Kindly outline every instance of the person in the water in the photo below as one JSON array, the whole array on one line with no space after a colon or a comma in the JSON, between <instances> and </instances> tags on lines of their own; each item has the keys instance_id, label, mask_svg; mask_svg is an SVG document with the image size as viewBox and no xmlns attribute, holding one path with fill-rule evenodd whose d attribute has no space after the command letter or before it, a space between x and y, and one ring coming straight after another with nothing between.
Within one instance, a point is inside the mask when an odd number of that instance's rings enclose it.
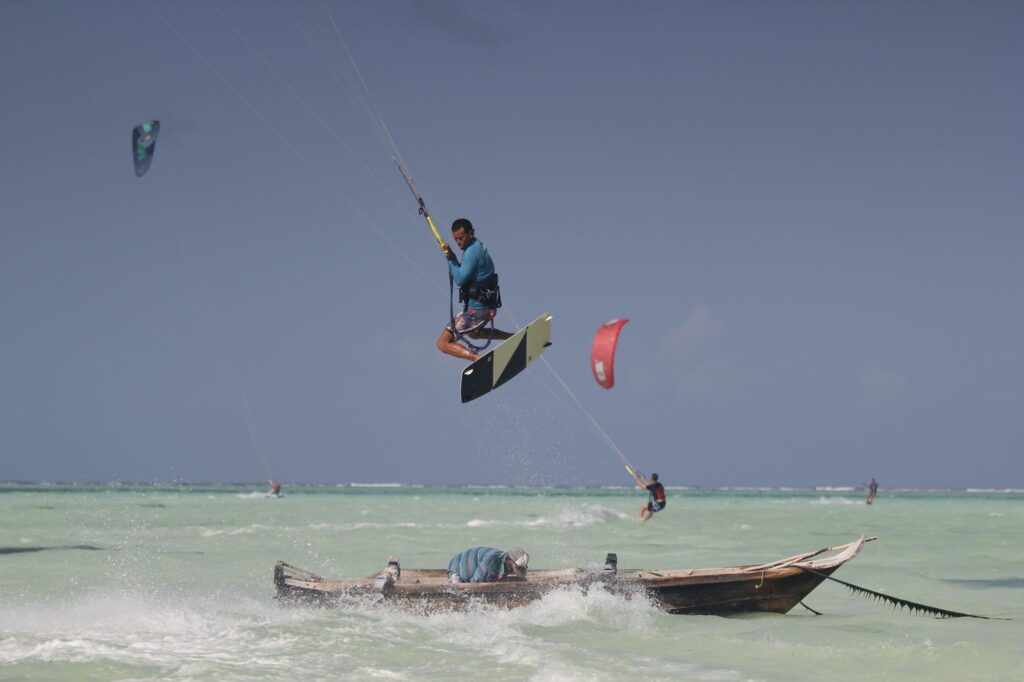
<instances>
[{"instance_id":1,"label":"person in the water","mask_svg":"<svg viewBox=\"0 0 1024 682\"><path fill-rule=\"evenodd\" d=\"M657 473L653 473L649 482L641 472L634 474L638 487L646 489L649 493L649 499L647 503L641 507L639 517L641 521L647 521L656 513L664 509L666 502L666 496L664 487L659 481L659 477Z\"/></svg>"}]
</instances>

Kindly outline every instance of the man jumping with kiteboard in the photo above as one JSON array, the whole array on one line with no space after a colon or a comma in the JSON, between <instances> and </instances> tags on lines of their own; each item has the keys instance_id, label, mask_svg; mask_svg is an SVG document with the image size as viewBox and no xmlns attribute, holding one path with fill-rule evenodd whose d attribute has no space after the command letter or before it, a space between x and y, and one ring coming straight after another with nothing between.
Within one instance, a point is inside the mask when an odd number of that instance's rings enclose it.
<instances>
[{"instance_id":1,"label":"man jumping with kiteboard","mask_svg":"<svg viewBox=\"0 0 1024 682\"><path fill-rule=\"evenodd\" d=\"M439 335L436 345L441 352L473 362L480 358L479 354L457 342L462 336L478 339L508 339L513 334L494 328L493 321L497 308L501 306L498 278L493 262L486 248L475 236L473 225L468 219L460 218L452 223L452 238L463 252L461 264L451 248L445 250L450 274L455 284L459 286L459 301L464 304L463 310L456 315ZM491 329L485 328L490 321Z\"/></svg>"}]
</instances>

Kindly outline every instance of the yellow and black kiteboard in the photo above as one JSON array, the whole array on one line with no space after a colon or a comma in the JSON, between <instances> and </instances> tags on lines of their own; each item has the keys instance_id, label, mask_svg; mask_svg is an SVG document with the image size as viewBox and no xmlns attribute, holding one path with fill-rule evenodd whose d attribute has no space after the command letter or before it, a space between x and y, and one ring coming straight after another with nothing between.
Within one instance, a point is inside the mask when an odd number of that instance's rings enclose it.
<instances>
[{"instance_id":1,"label":"yellow and black kiteboard","mask_svg":"<svg viewBox=\"0 0 1024 682\"><path fill-rule=\"evenodd\" d=\"M463 403L471 401L502 385L521 372L542 354L545 348L550 345L551 325L552 316L545 313L471 364L462 374L461 394Z\"/></svg>"}]
</instances>

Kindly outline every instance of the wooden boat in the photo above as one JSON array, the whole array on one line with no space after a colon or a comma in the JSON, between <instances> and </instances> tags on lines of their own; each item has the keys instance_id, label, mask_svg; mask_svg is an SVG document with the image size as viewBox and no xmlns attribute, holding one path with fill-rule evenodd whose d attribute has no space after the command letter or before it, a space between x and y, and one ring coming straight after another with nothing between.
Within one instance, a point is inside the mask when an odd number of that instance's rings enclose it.
<instances>
[{"instance_id":1,"label":"wooden boat","mask_svg":"<svg viewBox=\"0 0 1024 682\"><path fill-rule=\"evenodd\" d=\"M339 606L366 604L392 605L425 612L463 609L477 602L510 608L527 604L556 589L576 589L584 591L597 587L619 595L647 597L653 604L671 614L708 614L721 615L751 612L787 613L833 572L857 555L868 538L862 537L850 543L797 555L760 565L674 570L618 569L616 554L609 554L603 569L530 570L525 578L486 583L449 583L446 569L401 569L397 558L391 557L384 571L366 578L328 579L279 561L273 569L277 598L283 602Z\"/></svg>"}]
</instances>

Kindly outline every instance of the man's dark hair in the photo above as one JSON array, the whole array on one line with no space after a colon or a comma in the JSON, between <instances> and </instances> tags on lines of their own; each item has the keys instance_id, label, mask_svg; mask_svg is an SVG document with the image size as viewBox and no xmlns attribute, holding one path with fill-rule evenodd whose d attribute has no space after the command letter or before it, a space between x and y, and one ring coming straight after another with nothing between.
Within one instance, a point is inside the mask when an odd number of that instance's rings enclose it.
<instances>
[{"instance_id":1,"label":"man's dark hair","mask_svg":"<svg viewBox=\"0 0 1024 682\"><path fill-rule=\"evenodd\" d=\"M656 482L660 479L659 478L657 473L652 473L652 481Z\"/></svg>"},{"instance_id":2,"label":"man's dark hair","mask_svg":"<svg viewBox=\"0 0 1024 682\"><path fill-rule=\"evenodd\" d=\"M463 218L459 218L452 223L451 230L453 232L460 230L465 230L468 232L474 232L474 228L470 220Z\"/></svg>"}]
</instances>

